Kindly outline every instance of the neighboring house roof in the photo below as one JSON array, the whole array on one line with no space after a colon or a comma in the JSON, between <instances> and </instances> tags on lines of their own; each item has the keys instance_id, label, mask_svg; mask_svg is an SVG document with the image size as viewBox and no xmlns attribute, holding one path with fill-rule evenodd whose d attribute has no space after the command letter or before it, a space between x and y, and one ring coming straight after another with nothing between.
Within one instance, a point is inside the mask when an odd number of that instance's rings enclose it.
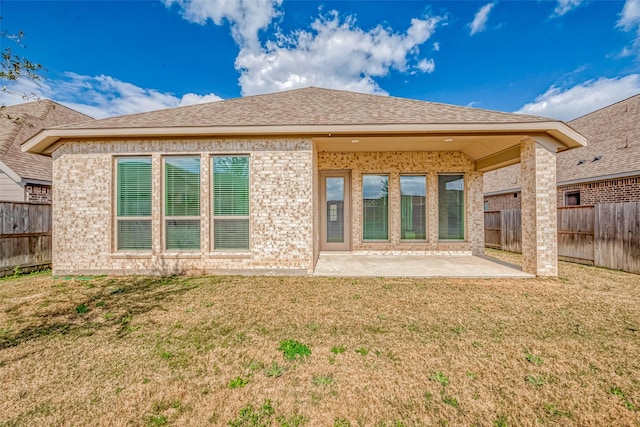
<instances>
[{"instance_id":1,"label":"neighboring house roof","mask_svg":"<svg viewBox=\"0 0 640 427\"><path fill-rule=\"evenodd\" d=\"M541 117L493 111L399 98L311 87L281 92L254 96L104 119L45 130L24 144L23 149L32 152L49 154L57 141L64 138L177 136L298 135L324 137L373 135L410 134L416 136L437 135L438 140L429 142L442 144L443 136L453 134L469 137L465 141L461 139L455 143L476 145L474 154L466 153L476 160L486 153L495 153L520 144L518 137L528 133L546 134L559 142L564 149L580 146L584 143L583 137L561 121ZM510 136L508 140L478 141L481 137L498 133ZM461 146L441 149L464 151Z\"/></svg>"},{"instance_id":2,"label":"neighboring house roof","mask_svg":"<svg viewBox=\"0 0 640 427\"><path fill-rule=\"evenodd\" d=\"M627 176L640 175L640 94L634 96L568 122L568 124L587 138L588 145L577 149L559 153L557 157L557 185L596 181ZM518 191L521 185L519 165L515 165L486 173L484 181L485 194L495 194Z\"/></svg>"},{"instance_id":3,"label":"neighboring house roof","mask_svg":"<svg viewBox=\"0 0 640 427\"><path fill-rule=\"evenodd\" d=\"M92 120L93 118L49 100L40 100L32 102L4 107L0 110L0 163L3 170L8 168L13 175L19 177L20 180L51 181L51 158L21 151L21 144L44 128L82 121Z\"/></svg>"}]
</instances>

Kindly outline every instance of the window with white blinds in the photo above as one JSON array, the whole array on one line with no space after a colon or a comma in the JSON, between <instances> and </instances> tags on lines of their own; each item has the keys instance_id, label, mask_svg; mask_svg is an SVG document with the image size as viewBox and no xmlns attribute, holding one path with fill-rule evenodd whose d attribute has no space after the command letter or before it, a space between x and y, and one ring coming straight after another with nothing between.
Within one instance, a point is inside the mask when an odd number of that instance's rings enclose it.
<instances>
[{"instance_id":1,"label":"window with white blinds","mask_svg":"<svg viewBox=\"0 0 640 427\"><path fill-rule=\"evenodd\" d=\"M125 157L116 159L117 202L116 211L116 250L150 250L152 246L151 220L152 176L151 157Z\"/></svg>"},{"instance_id":2,"label":"window with white blinds","mask_svg":"<svg viewBox=\"0 0 640 427\"><path fill-rule=\"evenodd\" d=\"M213 242L214 250L244 250L249 249L249 156L214 156L212 160L213 182Z\"/></svg>"},{"instance_id":3,"label":"window with white blinds","mask_svg":"<svg viewBox=\"0 0 640 427\"><path fill-rule=\"evenodd\" d=\"M173 250L200 250L200 157L164 157L164 196L165 242L166 249Z\"/></svg>"}]
</instances>

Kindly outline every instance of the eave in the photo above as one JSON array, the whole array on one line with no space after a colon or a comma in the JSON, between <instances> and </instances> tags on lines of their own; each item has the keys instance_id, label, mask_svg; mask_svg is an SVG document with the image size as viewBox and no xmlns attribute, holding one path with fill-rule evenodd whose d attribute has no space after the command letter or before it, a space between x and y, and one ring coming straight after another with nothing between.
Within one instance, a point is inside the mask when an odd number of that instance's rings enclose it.
<instances>
[{"instance_id":1,"label":"eave","mask_svg":"<svg viewBox=\"0 0 640 427\"><path fill-rule=\"evenodd\" d=\"M586 145L586 138L562 122L549 121L547 122L495 123L390 124L373 124L333 125L327 124L311 125L250 126L165 127L131 128L60 128L45 129L22 144L22 150L31 153L49 155L58 148L61 142L68 139L111 138L223 137L304 137L324 141L362 137L377 138L398 137L431 140L435 138L475 137L488 140L492 137L512 137L512 141L507 147L503 144L494 148L488 147L480 154L472 156L478 162L479 170L488 170L519 162L519 145L523 140L536 135L547 141L553 141L553 149L561 151ZM426 143L423 149L443 151L443 148L430 148ZM367 151L366 145L362 145L361 151ZM452 148L451 151L463 151Z\"/></svg>"}]
</instances>

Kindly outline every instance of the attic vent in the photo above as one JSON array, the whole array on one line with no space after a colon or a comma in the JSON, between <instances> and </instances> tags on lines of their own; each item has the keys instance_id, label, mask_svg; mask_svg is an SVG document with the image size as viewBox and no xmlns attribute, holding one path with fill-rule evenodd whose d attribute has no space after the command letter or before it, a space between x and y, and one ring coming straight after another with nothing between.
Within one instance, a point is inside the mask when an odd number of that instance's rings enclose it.
<instances>
[{"instance_id":1,"label":"attic vent","mask_svg":"<svg viewBox=\"0 0 640 427\"><path fill-rule=\"evenodd\" d=\"M577 164L577 165L581 165L585 163L587 161L583 160L579 160Z\"/></svg>"},{"instance_id":2,"label":"attic vent","mask_svg":"<svg viewBox=\"0 0 640 427\"><path fill-rule=\"evenodd\" d=\"M597 156L591 161L594 162L599 160L603 157L601 156Z\"/></svg>"}]
</instances>

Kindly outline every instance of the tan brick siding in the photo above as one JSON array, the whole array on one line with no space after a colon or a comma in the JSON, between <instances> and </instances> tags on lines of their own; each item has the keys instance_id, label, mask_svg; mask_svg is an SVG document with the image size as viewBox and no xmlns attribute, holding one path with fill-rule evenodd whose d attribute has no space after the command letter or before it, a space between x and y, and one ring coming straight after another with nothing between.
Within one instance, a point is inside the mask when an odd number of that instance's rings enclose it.
<instances>
[{"instance_id":1,"label":"tan brick siding","mask_svg":"<svg viewBox=\"0 0 640 427\"><path fill-rule=\"evenodd\" d=\"M605 203L610 203L633 202L640 201L640 176L634 177L624 178L595 182L567 185L558 187L557 202L557 206L565 206L566 200L566 193L580 191L580 205L589 205Z\"/></svg>"},{"instance_id":2,"label":"tan brick siding","mask_svg":"<svg viewBox=\"0 0 640 427\"><path fill-rule=\"evenodd\" d=\"M485 207L485 211L496 211L516 209L521 209L521 195L520 191L515 193L509 193L497 195L486 196L484 197Z\"/></svg>"},{"instance_id":3,"label":"tan brick siding","mask_svg":"<svg viewBox=\"0 0 640 427\"><path fill-rule=\"evenodd\" d=\"M482 174L474 171L474 163L462 153L403 152L399 153L316 153L312 141L303 139L262 140L258 139L201 139L167 140L142 139L138 140L68 140L54 153L53 176L56 189L54 193L53 266L54 274L143 274L252 272L261 273L306 274L312 272L319 252L318 170L351 170L352 182L353 250L361 252L450 253L468 253L479 254L483 253ZM210 157L216 154L245 154L250 156L250 250L237 252L213 252L211 245L211 182ZM163 179L162 164L164 155L197 155L201 157L201 250L193 252L165 251L163 241L162 193ZM115 158L129 155L152 155L152 251L120 252L115 250ZM362 173L383 173L389 175L391 187L399 189L390 194L390 238L388 242L363 243L361 236ZM400 222L399 177L401 173L422 173L427 176L428 242L400 243ZM438 176L439 172L464 174L466 198L465 242L438 242Z\"/></svg>"},{"instance_id":4,"label":"tan brick siding","mask_svg":"<svg viewBox=\"0 0 640 427\"><path fill-rule=\"evenodd\" d=\"M464 253L482 254L484 249L482 178L482 174L474 171L474 163L462 153L432 152L319 152L318 157L318 169L323 170L351 170L352 250L364 253L410 251L428 253ZM465 222L466 242L438 242L438 173L463 173L465 178L466 214ZM405 174L425 174L427 178L427 224L428 242L406 242L400 240L400 215L399 176ZM362 242L362 174L387 174L389 178L389 240L385 242Z\"/></svg>"},{"instance_id":5,"label":"tan brick siding","mask_svg":"<svg viewBox=\"0 0 640 427\"><path fill-rule=\"evenodd\" d=\"M169 273L194 273L239 271L307 273L313 270L314 175L312 142L308 140L201 140L68 141L54 153L53 175L56 188L54 195L53 262L54 274L117 273L127 274L136 273L164 274ZM248 154L251 160L250 196L251 208L250 219L251 241L249 251L220 253L212 251L210 245L211 222L210 213L210 155L225 154ZM161 209L162 203L162 156L157 153L201 155L201 236L201 252L167 252L163 250ZM114 158L119 155L148 155L153 154L153 250L147 253L117 253L114 249L113 233L114 227Z\"/></svg>"},{"instance_id":6,"label":"tan brick siding","mask_svg":"<svg viewBox=\"0 0 640 427\"><path fill-rule=\"evenodd\" d=\"M554 154L532 139L522 142L521 151L522 205L522 263L523 271L541 276L557 276L557 227L556 188L556 158Z\"/></svg>"}]
</instances>

